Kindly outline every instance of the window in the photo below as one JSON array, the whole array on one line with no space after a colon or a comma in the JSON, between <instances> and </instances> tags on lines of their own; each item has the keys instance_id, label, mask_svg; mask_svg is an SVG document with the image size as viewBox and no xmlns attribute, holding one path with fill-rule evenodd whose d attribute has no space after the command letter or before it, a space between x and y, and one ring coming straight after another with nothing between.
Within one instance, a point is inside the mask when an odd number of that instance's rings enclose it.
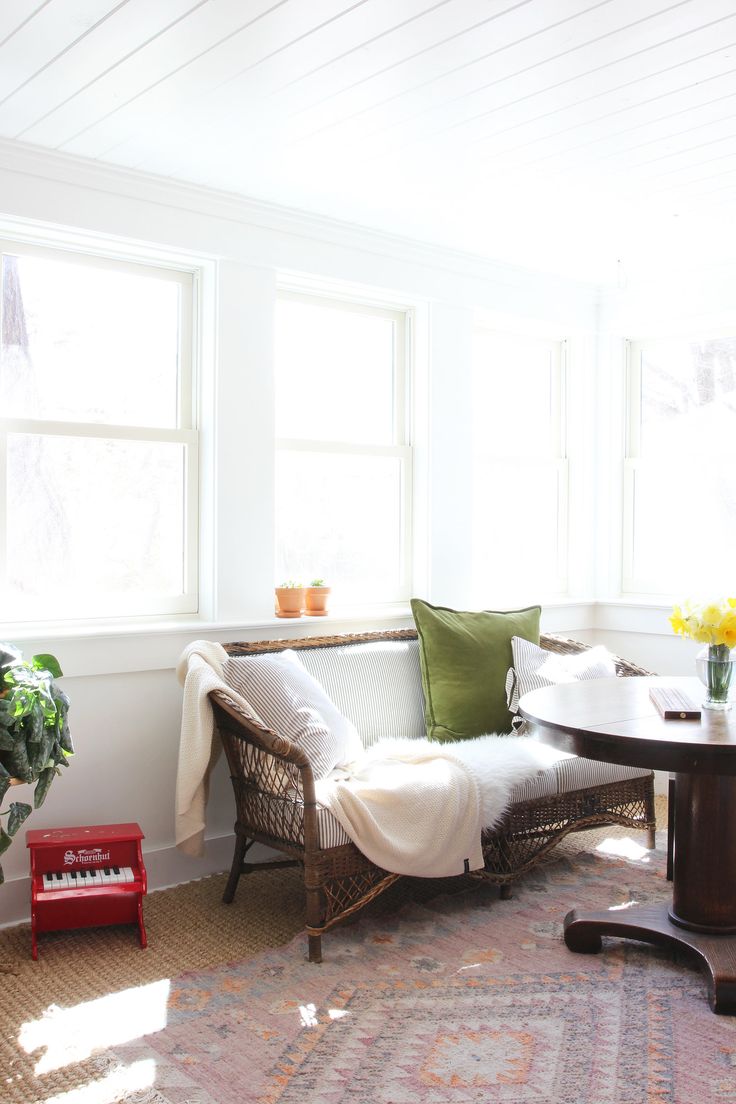
<instances>
[{"instance_id":1,"label":"window","mask_svg":"<svg viewBox=\"0 0 736 1104\"><path fill-rule=\"evenodd\" d=\"M568 473L565 452L565 343L479 330L475 336L472 382L472 592L475 605L531 604L567 591L567 497Z\"/></svg>"},{"instance_id":2,"label":"window","mask_svg":"<svg viewBox=\"0 0 736 1104\"><path fill-rule=\"evenodd\" d=\"M736 436L736 336L700 340L674 339L630 342L628 360L628 429L624 476L624 593L674 597L694 596L706 587L709 593L730 593L734 583L734 550L736 546L736 480L732 444Z\"/></svg>"},{"instance_id":3,"label":"window","mask_svg":"<svg viewBox=\"0 0 736 1104\"><path fill-rule=\"evenodd\" d=\"M276 582L291 578L305 583L322 576L333 588L334 601L398 601L409 597L409 581L411 460L407 427L406 316L402 312L284 292L277 298L275 351L276 411Z\"/></svg>"},{"instance_id":4,"label":"window","mask_svg":"<svg viewBox=\"0 0 736 1104\"><path fill-rule=\"evenodd\" d=\"M197 450L192 418L190 354L191 350L192 278L188 273L0 242L0 307L0 595L4 621L28 621L192 612L196 610L196 528Z\"/></svg>"}]
</instances>

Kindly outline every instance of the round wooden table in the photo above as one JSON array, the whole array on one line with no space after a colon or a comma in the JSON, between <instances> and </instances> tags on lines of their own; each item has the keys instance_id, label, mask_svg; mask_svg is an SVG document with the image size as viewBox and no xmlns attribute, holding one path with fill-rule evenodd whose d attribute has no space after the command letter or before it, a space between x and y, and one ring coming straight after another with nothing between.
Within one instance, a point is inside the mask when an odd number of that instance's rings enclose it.
<instances>
[{"instance_id":1,"label":"round wooden table","mask_svg":"<svg viewBox=\"0 0 736 1104\"><path fill-rule=\"evenodd\" d=\"M601 935L624 937L693 951L707 974L710 1006L715 1013L736 1014L736 707L724 713L702 709L700 720L663 720L649 696L651 686L677 688L700 707L705 689L696 678L629 678L598 679L559 685L530 692L521 698L520 713L530 724L534 737L555 747L591 759L676 773L675 835L672 903L584 913L573 910L565 917L564 936L567 946L575 952L594 953L601 949Z\"/></svg>"}]
</instances>

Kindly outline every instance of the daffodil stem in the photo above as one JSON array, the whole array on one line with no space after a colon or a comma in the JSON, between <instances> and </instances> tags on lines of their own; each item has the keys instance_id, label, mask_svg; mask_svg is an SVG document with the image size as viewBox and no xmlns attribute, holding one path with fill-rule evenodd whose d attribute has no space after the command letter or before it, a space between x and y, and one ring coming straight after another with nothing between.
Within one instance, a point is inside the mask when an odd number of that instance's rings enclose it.
<instances>
[{"instance_id":1,"label":"daffodil stem","mask_svg":"<svg viewBox=\"0 0 736 1104\"><path fill-rule=\"evenodd\" d=\"M708 700L721 703L727 702L733 669L733 664L729 647L724 644L713 644L708 646L707 678Z\"/></svg>"}]
</instances>

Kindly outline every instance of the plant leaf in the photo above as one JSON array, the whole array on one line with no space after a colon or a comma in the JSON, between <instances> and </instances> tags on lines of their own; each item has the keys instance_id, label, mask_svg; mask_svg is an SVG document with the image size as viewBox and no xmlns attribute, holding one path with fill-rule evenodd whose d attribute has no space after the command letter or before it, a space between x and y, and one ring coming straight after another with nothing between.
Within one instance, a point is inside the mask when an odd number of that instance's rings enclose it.
<instances>
[{"instance_id":1,"label":"plant leaf","mask_svg":"<svg viewBox=\"0 0 736 1104\"><path fill-rule=\"evenodd\" d=\"M50 654L41 653L43 654L34 655L31 660L31 664L34 669L48 671L53 678L57 678L62 677L63 673L56 657Z\"/></svg>"},{"instance_id":2,"label":"plant leaf","mask_svg":"<svg viewBox=\"0 0 736 1104\"><path fill-rule=\"evenodd\" d=\"M34 807L37 809L42 806L52 782L56 772L55 768L51 766L42 771L39 775L34 792Z\"/></svg>"},{"instance_id":3,"label":"plant leaf","mask_svg":"<svg viewBox=\"0 0 736 1104\"><path fill-rule=\"evenodd\" d=\"M0 826L0 854L4 853L10 846L12 842L11 836Z\"/></svg>"},{"instance_id":4,"label":"plant leaf","mask_svg":"<svg viewBox=\"0 0 736 1104\"><path fill-rule=\"evenodd\" d=\"M3 726L2 720L0 718L0 751L11 751L14 749L16 740L12 732Z\"/></svg>"},{"instance_id":5,"label":"plant leaf","mask_svg":"<svg viewBox=\"0 0 736 1104\"><path fill-rule=\"evenodd\" d=\"M35 779L29 759L26 745L24 739L20 739L16 743L11 753L7 754L4 758L4 764L11 777L16 777L20 779L24 782L31 782Z\"/></svg>"},{"instance_id":6,"label":"plant leaf","mask_svg":"<svg viewBox=\"0 0 736 1104\"><path fill-rule=\"evenodd\" d=\"M0 643L0 667L8 667L21 661L22 655L21 651L13 645L9 643Z\"/></svg>"},{"instance_id":7,"label":"plant leaf","mask_svg":"<svg viewBox=\"0 0 736 1104\"><path fill-rule=\"evenodd\" d=\"M14 836L20 827L32 812L32 805L20 802L12 802L9 807L9 815L7 827L7 832L10 837Z\"/></svg>"}]
</instances>

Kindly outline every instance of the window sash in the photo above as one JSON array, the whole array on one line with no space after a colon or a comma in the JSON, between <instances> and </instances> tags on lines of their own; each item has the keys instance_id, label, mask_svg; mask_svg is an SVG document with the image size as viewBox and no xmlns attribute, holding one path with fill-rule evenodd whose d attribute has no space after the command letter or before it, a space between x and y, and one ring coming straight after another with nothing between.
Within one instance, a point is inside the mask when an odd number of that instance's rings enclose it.
<instances>
[{"instance_id":1,"label":"window sash","mask_svg":"<svg viewBox=\"0 0 736 1104\"><path fill-rule=\"evenodd\" d=\"M671 600L691 586L692 582L684 578L672 581L672 585L663 586L663 572L654 567L647 572L639 564L639 534L637 530L637 496L647 475L667 464L667 483L678 488L679 509L687 516L693 516L693 489L699 480L708 480L708 464L728 462L729 453L723 451L731 442L714 442L713 451L708 457L690 456L684 451L678 456L646 456L642 446L642 421L644 409L644 383L643 362L648 340L626 340L625 345L624 409L625 418L624 453L622 467L622 497L621 542L622 554L620 588L622 596ZM651 344L664 340L675 340L684 344L697 342L702 338L685 334L672 339L652 337ZM719 330L706 336L709 341L733 336L733 330L723 332ZM671 539L676 541L677 525L681 520L679 512L672 518ZM688 573L684 561L680 566L682 573ZM695 585L703 586L701 580L695 580ZM700 572L694 564L693 575ZM644 493L652 493L650 488L645 488Z\"/></svg>"},{"instance_id":2,"label":"window sash","mask_svg":"<svg viewBox=\"0 0 736 1104\"><path fill-rule=\"evenodd\" d=\"M567 453L567 342L563 340L550 340L519 334L520 341L546 348L549 352L549 448L536 454L526 451L519 455L507 455L495 448L492 436L479 447L474 443L474 468L496 469L499 474L499 482L503 483L509 466L523 473L543 472L553 476L557 492L557 504L555 532L539 534L539 548L554 559L548 595L556 597L569 591L569 497L570 467ZM473 588L476 601L480 604L511 601L507 590L491 593L474 572ZM486 338L495 334L506 341L512 340L515 335L478 326L477 333ZM514 512L518 508L512 504L509 509L509 530L514 531ZM518 597L522 600L529 595L526 587ZM508 500L514 501L511 492Z\"/></svg>"},{"instance_id":3,"label":"window sash","mask_svg":"<svg viewBox=\"0 0 736 1104\"><path fill-rule=\"evenodd\" d=\"M394 590L381 596L371 595L370 600L388 603L406 602L411 596L413 489L413 452L409 442L410 376L408 368L410 356L411 313L384 306L282 288L277 291L277 298L305 303L320 307L383 318L393 321L393 445L382 445L323 440L307 437L278 437L275 441L276 452L298 452L334 455L337 461L340 456L395 458L400 461L401 477L401 531L398 535L400 547L400 583Z\"/></svg>"},{"instance_id":4,"label":"window sash","mask_svg":"<svg viewBox=\"0 0 736 1104\"><path fill-rule=\"evenodd\" d=\"M0 254L41 257L61 263L147 276L177 283L181 289L179 297L176 418L177 428L30 418L3 418L0 410L0 532L7 532L13 520L8 517L7 488L8 435L25 434L41 437L65 436L80 440L109 439L113 440L181 444L184 457L183 486L183 531L182 594L135 595L135 612L131 613L131 597L122 595L95 596L87 605L82 601L72 610L64 610L62 601L57 609L50 609L47 600L19 599L7 595L7 568L5 543L0 540L0 590L4 621L21 623L44 620L65 621L125 619L159 615L192 614L198 612L199 460L199 435L196 428L193 383L194 308L197 291L196 275L192 270L175 268L144 259L140 262L81 252L61 246L57 248L1 239Z\"/></svg>"}]
</instances>

